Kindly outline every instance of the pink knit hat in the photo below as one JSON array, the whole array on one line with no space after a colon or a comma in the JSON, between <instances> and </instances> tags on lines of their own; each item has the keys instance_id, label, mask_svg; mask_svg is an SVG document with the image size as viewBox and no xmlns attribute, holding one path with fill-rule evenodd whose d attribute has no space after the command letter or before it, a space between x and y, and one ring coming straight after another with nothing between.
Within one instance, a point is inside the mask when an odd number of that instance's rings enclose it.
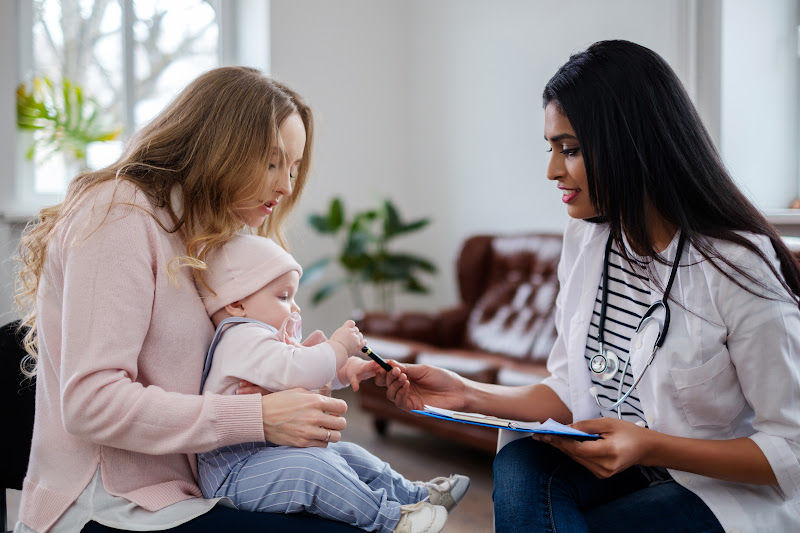
<instances>
[{"instance_id":1,"label":"pink knit hat","mask_svg":"<svg viewBox=\"0 0 800 533\"><path fill-rule=\"evenodd\" d=\"M269 238L251 235L237 234L222 246L210 253L206 260L208 268L205 273L205 281L217 295L215 295L198 283L198 287L209 316L229 304L242 299L254 293L278 277L294 269L302 276L302 268L291 255Z\"/></svg>"}]
</instances>

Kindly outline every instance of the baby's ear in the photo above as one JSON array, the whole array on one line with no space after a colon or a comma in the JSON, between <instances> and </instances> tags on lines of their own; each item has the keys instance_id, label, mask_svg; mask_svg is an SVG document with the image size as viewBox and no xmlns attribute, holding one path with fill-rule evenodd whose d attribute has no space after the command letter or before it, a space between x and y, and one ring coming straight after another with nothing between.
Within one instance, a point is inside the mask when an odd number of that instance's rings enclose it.
<instances>
[{"instance_id":1,"label":"baby's ear","mask_svg":"<svg viewBox=\"0 0 800 533\"><path fill-rule=\"evenodd\" d=\"M225 310L230 316L235 317L246 317L246 312L242 303L242 302L237 300L237 301L231 303L225 306Z\"/></svg>"}]
</instances>

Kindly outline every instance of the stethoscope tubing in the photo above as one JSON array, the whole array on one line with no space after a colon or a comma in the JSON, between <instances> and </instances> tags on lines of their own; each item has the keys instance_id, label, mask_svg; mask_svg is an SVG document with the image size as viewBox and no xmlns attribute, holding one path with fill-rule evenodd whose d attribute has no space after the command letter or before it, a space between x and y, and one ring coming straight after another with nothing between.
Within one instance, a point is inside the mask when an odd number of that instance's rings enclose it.
<instances>
[{"instance_id":1,"label":"stethoscope tubing","mask_svg":"<svg viewBox=\"0 0 800 533\"><path fill-rule=\"evenodd\" d=\"M669 329L670 321L670 309L668 303L668 298L674 282L685 242L685 236L682 231L679 239L675 258L672 265L668 281L661 299L648 307L636 328L636 333L640 332L649 320L658 320L652 315L660 308L664 309L664 318L657 338L649 358L639 375L623 395L624 378L630 363L630 354L626 360L617 393L617 400L609 405L604 405L598 395L593 393L594 400L600 408L608 410L616 410L619 418L621 419L621 406L627 399L640 382L646 371L651 365L659 349L663 344ZM596 356L592 357L592 361L599 355L607 361L607 353L604 342L604 333L608 293L608 267L613 237L609 235L606 245L604 255L601 306L598 328L598 342L601 350ZM595 375L603 374L593 371L590 361L590 371ZM618 373L618 368L614 375Z\"/></svg>"}]
</instances>

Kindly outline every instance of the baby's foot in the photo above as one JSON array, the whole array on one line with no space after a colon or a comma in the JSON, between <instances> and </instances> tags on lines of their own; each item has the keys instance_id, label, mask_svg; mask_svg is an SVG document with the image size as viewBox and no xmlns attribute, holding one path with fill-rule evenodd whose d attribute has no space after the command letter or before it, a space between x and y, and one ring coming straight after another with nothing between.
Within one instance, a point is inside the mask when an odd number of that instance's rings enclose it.
<instances>
[{"instance_id":1,"label":"baby's foot","mask_svg":"<svg viewBox=\"0 0 800 533\"><path fill-rule=\"evenodd\" d=\"M463 497L467 491L470 485L470 478L463 475L455 474L448 477L438 477L426 482L418 482L418 484L427 487L429 492L429 500L431 504L444 506L449 511L453 509Z\"/></svg>"},{"instance_id":2,"label":"baby's foot","mask_svg":"<svg viewBox=\"0 0 800 533\"><path fill-rule=\"evenodd\" d=\"M393 533L437 533L441 531L444 526L447 519L447 510L443 507L439 505L434 505L426 501L421 501L414 504L409 504L401 506L401 516Z\"/></svg>"}]
</instances>

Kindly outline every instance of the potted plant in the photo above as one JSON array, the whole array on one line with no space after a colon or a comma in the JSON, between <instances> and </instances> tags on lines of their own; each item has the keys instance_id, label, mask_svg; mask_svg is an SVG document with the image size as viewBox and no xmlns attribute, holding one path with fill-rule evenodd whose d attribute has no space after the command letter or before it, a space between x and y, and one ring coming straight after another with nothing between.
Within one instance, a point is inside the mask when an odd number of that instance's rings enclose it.
<instances>
[{"instance_id":1,"label":"potted plant","mask_svg":"<svg viewBox=\"0 0 800 533\"><path fill-rule=\"evenodd\" d=\"M47 77L38 77L33 79L32 86L29 91L24 83L17 88L16 98L17 112L17 125L20 130L33 132L33 140L25 156L32 161L38 151L38 160L42 161L56 154L63 154L66 162L80 170L86 168L86 154L88 145L93 142L114 140L120 135L122 128L111 124L100 105L93 99L86 96L80 86L64 79L60 86Z\"/></svg>"},{"instance_id":2,"label":"potted plant","mask_svg":"<svg viewBox=\"0 0 800 533\"><path fill-rule=\"evenodd\" d=\"M337 238L339 242L338 251L334 256L324 257L315 262L305 270L304 283L314 282L332 263L338 265L340 275L318 288L312 296L312 304L316 305L343 288L349 289L355 309L365 310L364 285L372 285L376 291L379 309L386 312L393 310L396 293L427 294L429 289L420 278L420 274L433 274L438 270L430 260L414 254L391 250L390 245L395 238L420 230L429 224L430 220L425 218L407 222L402 219L395 205L388 199L384 200L379 207L356 212L349 219L345 214L345 208L340 198L333 198L326 213L309 215L309 223L317 232Z\"/></svg>"}]
</instances>

